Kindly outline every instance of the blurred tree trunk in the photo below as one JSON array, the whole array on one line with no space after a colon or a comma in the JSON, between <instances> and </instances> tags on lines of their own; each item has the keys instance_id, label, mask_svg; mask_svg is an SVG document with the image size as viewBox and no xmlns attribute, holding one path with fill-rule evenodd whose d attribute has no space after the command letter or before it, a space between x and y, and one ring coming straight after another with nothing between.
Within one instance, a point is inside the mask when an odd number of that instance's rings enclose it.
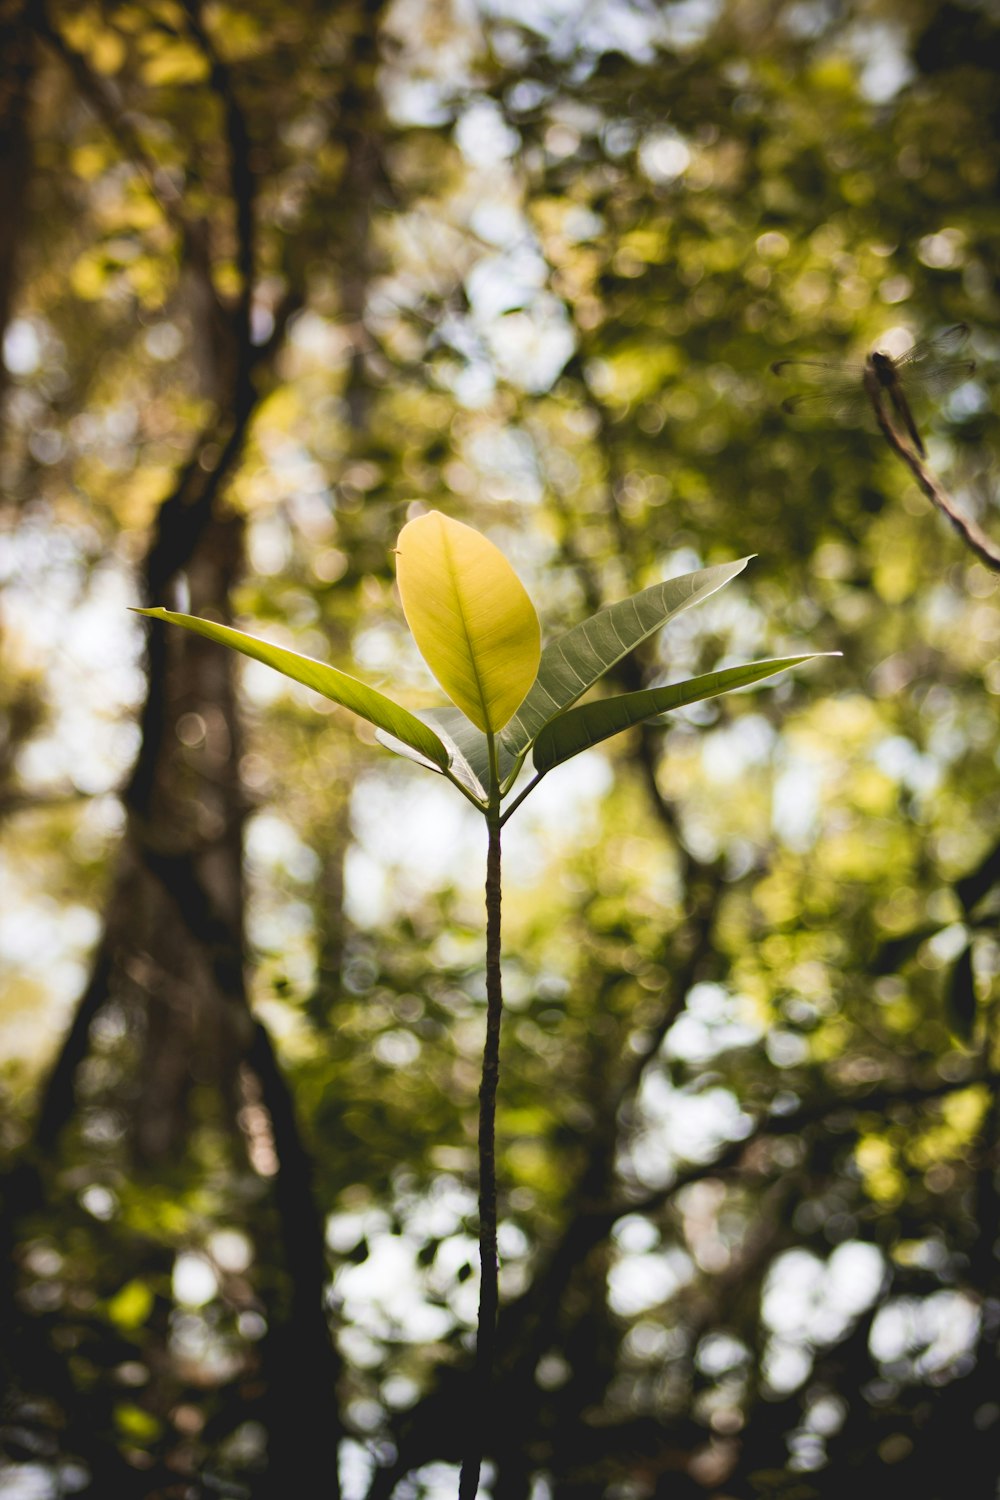
<instances>
[{"instance_id":1,"label":"blurred tree trunk","mask_svg":"<svg viewBox=\"0 0 1000 1500\"><path fill-rule=\"evenodd\" d=\"M0 55L4 62L0 74L0 347L9 323L16 289L18 250L23 241L31 163L31 137L29 119L31 89L37 64L31 0L4 0L0 7ZM0 357L0 402L4 396L8 373L4 361Z\"/></svg>"},{"instance_id":2,"label":"blurred tree trunk","mask_svg":"<svg viewBox=\"0 0 1000 1500\"><path fill-rule=\"evenodd\" d=\"M0 452L5 434L3 415L9 374L1 351L16 298L18 248L24 234L32 159L30 124L31 91L36 68L35 40L26 0L8 0L0 6L0 54L6 65L0 76ZM9 1331L15 1329L13 1271L17 1224L15 1216L5 1210L0 1213L0 1325ZM13 774L16 751L22 736L13 711L4 727L2 772L5 780ZM0 1391L5 1390L14 1377L14 1366L19 1352L10 1336L0 1340ZM23 1197L24 1173L16 1173L3 1196L12 1200ZM24 732L30 732L34 714L28 699L24 699Z\"/></svg>"},{"instance_id":3,"label":"blurred tree trunk","mask_svg":"<svg viewBox=\"0 0 1000 1500\"><path fill-rule=\"evenodd\" d=\"M41 1205L45 1169L76 1109L78 1072L89 1051L92 1022L109 1002L117 1003L140 1035L138 1071L131 1088L130 1145L138 1169L158 1172L184 1155L192 1125L206 1109L238 1138L241 1105L253 1102L264 1106L274 1151L274 1188L285 1285L270 1297L268 1335L263 1346L268 1465L265 1493L278 1494L304 1473L336 1500L339 1422L334 1388L338 1367L322 1307L326 1275L322 1219L313 1195L311 1165L297 1128L293 1104L266 1032L250 1015L245 982L243 839L246 805L239 772L241 740L233 654L195 636L154 626L149 635L140 753L124 797L128 822L88 986L42 1090L34 1141L39 1168L18 1196L22 1214ZM225 488L238 469L262 378L281 343L282 322L267 346L254 347L249 330L255 259L251 124L245 120L227 67L214 50L195 3L187 7L189 25L206 52L228 144L231 212L237 228L240 292L227 300L213 284L208 227L174 207L182 228L188 292L209 320L210 336L201 343L199 384L215 406L158 514L142 577L143 599L227 620L230 595L244 564L244 521L225 506ZM9 306L9 245L3 240L5 282L0 314ZM0 190L18 191L26 173L9 169ZM304 298L303 288L290 288L285 318ZM79 86L85 65L76 57L71 68ZM46 20L44 33L68 54ZM7 211L3 223L15 226L20 215Z\"/></svg>"},{"instance_id":4,"label":"blurred tree trunk","mask_svg":"<svg viewBox=\"0 0 1000 1500\"><path fill-rule=\"evenodd\" d=\"M391 193L384 166L385 121L377 81L379 25L386 8L385 0L364 0L359 10L361 23L352 40L349 66L339 104L335 134L346 161L337 192L337 237L329 249L336 268L341 322L351 347L343 399L345 435L342 470L349 475L352 462L365 460L369 455L373 390L368 365L372 344L365 320L370 284L377 264L371 230L375 208ZM336 780L342 790L333 807L318 851L321 862L315 917L318 944L317 987L308 1007L319 1026L329 1026L340 992L350 928L345 911L345 863L351 840L350 807L353 774L349 757L338 764ZM326 612L322 625L334 662L350 652L351 625ZM350 524L346 515L340 525Z\"/></svg>"}]
</instances>

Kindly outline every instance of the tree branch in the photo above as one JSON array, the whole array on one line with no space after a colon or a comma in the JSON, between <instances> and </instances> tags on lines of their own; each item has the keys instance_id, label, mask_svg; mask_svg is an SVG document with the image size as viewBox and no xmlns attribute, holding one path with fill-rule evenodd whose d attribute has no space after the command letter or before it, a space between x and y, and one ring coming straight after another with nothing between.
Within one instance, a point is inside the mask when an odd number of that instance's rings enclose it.
<instances>
[{"instance_id":1,"label":"tree branch","mask_svg":"<svg viewBox=\"0 0 1000 1500\"><path fill-rule=\"evenodd\" d=\"M251 164L251 142L247 120L236 93L230 68L220 56L203 23L199 0L185 0L184 8L191 33L209 63L211 86L222 104L228 149L229 187L235 215L237 249L236 260L241 286L240 295L235 311L236 331L240 344L250 345L250 313L255 280L256 240L255 211L256 184Z\"/></svg>"},{"instance_id":2,"label":"tree branch","mask_svg":"<svg viewBox=\"0 0 1000 1500\"><path fill-rule=\"evenodd\" d=\"M92 70L86 58L71 47L50 19L43 3L36 6L38 35L67 68L81 94L116 141L125 155L142 177L148 189L167 219L178 231L187 244L198 238L200 231L187 215L182 194L149 154L109 82Z\"/></svg>"},{"instance_id":3,"label":"tree branch","mask_svg":"<svg viewBox=\"0 0 1000 1500\"><path fill-rule=\"evenodd\" d=\"M1000 1081L1000 1072L980 1072L960 1081L939 1079L929 1084L887 1085L849 1096L836 1095L814 1100L785 1115L763 1117L747 1137L729 1144L710 1162L691 1166L681 1171L668 1185L639 1199L624 1201L597 1211L595 1216L610 1225L628 1213L649 1214L658 1211L681 1190L695 1183L739 1168L748 1152L761 1142L793 1135L841 1115L882 1114L898 1105L922 1105L982 1083L994 1086Z\"/></svg>"},{"instance_id":4,"label":"tree branch","mask_svg":"<svg viewBox=\"0 0 1000 1500\"><path fill-rule=\"evenodd\" d=\"M77 1071L87 1053L91 1025L107 999L113 963L114 944L109 929L106 925L93 960L87 986L77 1003L69 1029L60 1047L53 1065L43 1084L33 1134L33 1145L42 1155L51 1152L72 1114L75 1102L74 1088Z\"/></svg>"},{"instance_id":5,"label":"tree branch","mask_svg":"<svg viewBox=\"0 0 1000 1500\"><path fill-rule=\"evenodd\" d=\"M992 571L1000 573L1000 549L972 519L962 513L913 446L905 441L896 430L886 412L875 372L866 366L864 377L864 385L878 425L891 449L906 465L914 475L922 492L946 518L972 552Z\"/></svg>"}]
</instances>

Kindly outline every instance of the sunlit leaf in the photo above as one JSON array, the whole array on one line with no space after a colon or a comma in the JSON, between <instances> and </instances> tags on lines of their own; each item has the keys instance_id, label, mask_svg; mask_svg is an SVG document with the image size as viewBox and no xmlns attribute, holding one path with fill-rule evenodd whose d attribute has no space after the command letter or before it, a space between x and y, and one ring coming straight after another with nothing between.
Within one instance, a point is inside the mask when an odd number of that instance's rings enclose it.
<instances>
[{"instance_id":1,"label":"sunlit leaf","mask_svg":"<svg viewBox=\"0 0 1000 1500\"><path fill-rule=\"evenodd\" d=\"M839 653L811 653L791 657L761 661L709 673L671 685L629 693L581 705L560 715L543 728L535 743L533 759L536 770L543 772L619 732L656 715L754 683L818 655L835 655Z\"/></svg>"},{"instance_id":2,"label":"sunlit leaf","mask_svg":"<svg viewBox=\"0 0 1000 1500\"><path fill-rule=\"evenodd\" d=\"M438 732L449 749L454 746L483 787L489 786L489 756L486 736L459 711L446 705L421 712L420 716ZM514 761L500 743L497 747L499 779L502 785L514 768Z\"/></svg>"},{"instance_id":3,"label":"sunlit leaf","mask_svg":"<svg viewBox=\"0 0 1000 1500\"><path fill-rule=\"evenodd\" d=\"M480 731L495 733L507 723L534 681L540 654L540 635L537 616L528 595L504 555L477 531L435 511L406 524L398 539L397 576L404 612L421 654L447 694Z\"/></svg>"},{"instance_id":4,"label":"sunlit leaf","mask_svg":"<svg viewBox=\"0 0 1000 1500\"><path fill-rule=\"evenodd\" d=\"M683 610L715 593L746 567L750 557L706 569L662 582L601 610L547 645L542 653L536 681L502 736L502 742L514 757L522 756L546 723L574 703L610 669L641 642Z\"/></svg>"},{"instance_id":5,"label":"sunlit leaf","mask_svg":"<svg viewBox=\"0 0 1000 1500\"><path fill-rule=\"evenodd\" d=\"M175 85L186 85L200 82L207 76L209 68L208 60L198 48L183 41L161 42L142 65L142 74L146 83L152 86Z\"/></svg>"},{"instance_id":6,"label":"sunlit leaf","mask_svg":"<svg viewBox=\"0 0 1000 1500\"><path fill-rule=\"evenodd\" d=\"M361 717L416 751L434 765L443 768L448 765L448 752L437 734L412 713L356 679L322 662L261 640L238 630L197 617L157 607L134 612L178 625L272 667L284 675L309 687Z\"/></svg>"},{"instance_id":7,"label":"sunlit leaf","mask_svg":"<svg viewBox=\"0 0 1000 1500\"><path fill-rule=\"evenodd\" d=\"M449 753L449 771L476 799L486 805L490 773L487 737L459 709L451 706L441 706L419 712L417 716L438 733ZM398 754L435 770L439 769L409 747L378 730L375 736L381 743ZM497 754L500 783L504 784L516 769L516 763L502 745L497 744Z\"/></svg>"},{"instance_id":8,"label":"sunlit leaf","mask_svg":"<svg viewBox=\"0 0 1000 1500\"><path fill-rule=\"evenodd\" d=\"M458 781L479 801L485 805L488 799L486 790L489 780L489 760L486 736L471 723L459 709L452 707L441 707L430 710L420 710L418 717L438 733L447 750L451 775ZM410 747L380 730L376 730L376 738L389 749L417 763L427 766L436 771L440 769Z\"/></svg>"},{"instance_id":9,"label":"sunlit leaf","mask_svg":"<svg viewBox=\"0 0 1000 1500\"><path fill-rule=\"evenodd\" d=\"M387 749L414 763L431 770L438 774L444 774L444 768L396 737L377 727L375 733L376 740Z\"/></svg>"}]
</instances>

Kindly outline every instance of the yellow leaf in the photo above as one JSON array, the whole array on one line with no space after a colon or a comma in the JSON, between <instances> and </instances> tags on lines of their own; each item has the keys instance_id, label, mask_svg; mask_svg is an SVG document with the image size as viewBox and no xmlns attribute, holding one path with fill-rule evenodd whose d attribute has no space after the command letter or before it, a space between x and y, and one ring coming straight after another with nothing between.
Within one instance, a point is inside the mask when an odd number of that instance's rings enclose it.
<instances>
[{"instance_id":1,"label":"yellow leaf","mask_svg":"<svg viewBox=\"0 0 1000 1500\"><path fill-rule=\"evenodd\" d=\"M72 289L82 300L97 301L105 295L111 276L98 251L89 248L79 256L70 269L69 278Z\"/></svg>"},{"instance_id":2,"label":"yellow leaf","mask_svg":"<svg viewBox=\"0 0 1000 1500\"><path fill-rule=\"evenodd\" d=\"M127 50L124 40L114 30L102 29L95 36L91 52L91 61L97 72L110 76L118 73L126 60Z\"/></svg>"},{"instance_id":3,"label":"yellow leaf","mask_svg":"<svg viewBox=\"0 0 1000 1500\"><path fill-rule=\"evenodd\" d=\"M248 9L240 5L226 5L211 3L204 8L204 21L211 34L224 38L226 60L231 63L245 60L263 53L270 39L264 17L249 13Z\"/></svg>"},{"instance_id":4,"label":"yellow leaf","mask_svg":"<svg viewBox=\"0 0 1000 1500\"><path fill-rule=\"evenodd\" d=\"M73 173L85 181L93 180L109 167L113 154L109 151L106 142L84 144L77 147L71 152L70 161Z\"/></svg>"},{"instance_id":5,"label":"yellow leaf","mask_svg":"<svg viewBox=\"0 0 1000 1500\"><path fill-rule=\"evenodd\" d=\"M141 70L144 81L151 86L184 85L202 82L208 75L208 64L206 59L194 46L182 41L159 44L155 52L144 63Z\"/></svg>"},{"instance_id":6,"label":"yellow leaf","mask_svg":"<svg viewBox=\"0 0 1000 1500\"><path fill-rule=\"evenodd\" d=\"M502 553L477 531L435 511L407 523L398 538L397 577L404 612L421 654L448 696L482 732L496 733L509 721L535 679L540 656L540 632L536 612L522 584Z\"/></svg>"}]
</instances>

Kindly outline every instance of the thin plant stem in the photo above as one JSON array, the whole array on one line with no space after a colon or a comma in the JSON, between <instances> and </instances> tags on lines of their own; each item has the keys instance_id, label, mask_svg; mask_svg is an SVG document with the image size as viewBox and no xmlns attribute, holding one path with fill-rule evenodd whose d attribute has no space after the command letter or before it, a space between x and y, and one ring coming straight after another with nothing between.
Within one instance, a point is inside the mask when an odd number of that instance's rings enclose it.
<instances>
[{"instance_id":1,"label":"thin plant stem","mask_svg":"<svg viewBox=\"0 0 1000 1500\"><path fill-rule=\"evenodd\" d=\"M488 836L486 887L487 934L486 949L487 1020L479 1101L479 1237L481 1273L473 1409L469 1426L469 1438L459 1480L459 1500L475 1500L490 1416L498 1305L497 1201L495 1125L502 1006L501 953L501 850L499 790L494 772L487 818Z\"/></svg>"},{"instance_id":2,"label":"thin plant stem","mask_svg":"<svg viewBox=\"0 0 1000 1500\"><path fill-rule=\"evenodd\" d=\"M527 796L538 784L547 772L543 771L536 774L500 818L501 828L517 809Z\"/></svg>"}]
</instances>

